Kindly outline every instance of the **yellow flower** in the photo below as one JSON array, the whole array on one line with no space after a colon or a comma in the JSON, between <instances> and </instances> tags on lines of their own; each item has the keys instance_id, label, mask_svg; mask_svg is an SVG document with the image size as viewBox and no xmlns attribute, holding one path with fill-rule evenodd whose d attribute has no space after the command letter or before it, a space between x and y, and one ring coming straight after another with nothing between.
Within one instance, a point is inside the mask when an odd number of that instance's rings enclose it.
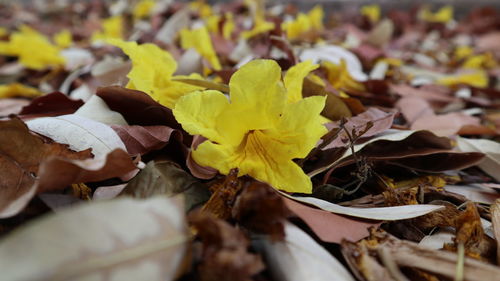
<instances>
[{"instance_id":1,"label":"yellow flower","mask_svg":"<svg viewBox=\"0 0 500 281\"><path fill-rule=\"evenodd\" d=\"M163 105L169 108L173 108L179 97L187 93L200 89L201 88L170 80L177 68L177 63L169 53L155 45L150 43L138 45L136 42L126 42L122 40L110 39L105 41L122 49L124 53L128 55L132 62L132 69L127 76L129 80L127 88L139 90L148 94L154 99Z\"/></svg>"},{"instance_id":2,"label":"yellow flower","mask_svg":"<svg viewBox=\"0 0 500 281\"><path fill-rule=\"evenodd\" d=\"M198 164L215 168L225 175L233 168L239 168L239 175L249 175L257 179L268 183L278 189L293 192L310 193L312 189L311 180L292 159L304 158L327 131L321 123L320 113L325 105L325 97L317 96L305 98L293 103L287 102L287 90L281 81L281 69L274 60L255 60L246 64L233 74L229 84L230 90L229 99L220 92L211 90L195 92L181 97L174 108L174 115L186 131L193 135L198 134L208 138L191 153Z\"/></svg>"},{"instance_id":3,"label":"yellow flower","mask_svg":"<svg viewBox=\"0 0 500 281\"><path fill-rule=\"evenodd\" d=\"M0 37L2 37L8 35L8 29L4 27L0 27Z\"/></svg>"},{"instance_id":4,"label":"yellow flower","mask_svg":"<svg viewBox=\"0 0 500 281\"><path fill-rule=\"evenodd\" d=\"M309 31L314 30L318 31L323 29L323 20L324 14L323 10L321 6L316 6L307 13L309 14L299 13L295 20L286 22L282 24L282 28L287 31L287 37L292 40L300 38L301 35Z\"/></svg>"},{"instance_id":5,"label":"yellow flower","mask_svg":"<svg viewBox=\"0 0 500 281\"><path fill-rule=\"evenodd\" d=\"M65 60L60 54L60 50L49 41L48 38L35 30L27 26L21 26L19 32L14 32L10 37L9 42L0 42L0 55L16 56L19 58L19 62L26 67L37 70L41 70L52 66L56 66L64 64Z\"/></svg>"},{"instance_id":6,"label":"yellow flower","mask_svg":"<svg viewBox=\"0 0 500 281\"><path fill-rule=\"evenodd\" d=\"M110 39L122 39L123 37L123 18L120 16L115 16L103 20L102 25L102 31L97 31L93 33L91 39L92 41L96 41Z\"/></svg>"},{"instance_id":7,"label":"yellow flower","mask_svg":"<svg viewBox=\"0 0 500 281\"><path fill-rule=\"evenodd\" d=\"M374 5L366 5L361 8L361 14L365 16L373 23L379 22L381 13L380 6L376 4L372 4Z\"/></svg>"},{"instance_id":8,"label":"yellow flower","mask_svg":"<svg viewBox=\"0 0 500 281\"><path fill-rule=\"evenodd\" d=\"M0 98L24 97L28 97L30 98L37 97L43 94L42 92L35 88L23 85L24 84L16 83L9 83L11 84L0 85Z\"/></svg>"},{"instance_id":9,"label":"yellow flower","mask_svg":"<svg viewBox=\"0 0 500 281\"><path fill-rule=\"evenodd\" d=\"M211 6L206 3L202 0L197 0L199 1L194 1L189 3L189 8L193 11L197 11L199 14L201 18L205 19L212 15L213 14Z\"/></svg>"},{"instance_id":10,"label":"yellow flower","mask_svg":"<svg viewBox=\"0 0 500 281\"><path fill-rule=\"evenodd\" d=\"M288 102L291 103L298 102L303 98L302 93L303 80L310 72L318 68L320 65L314 64L308 60L296 65L290 68L287 72L284 78L284 83L287 90L287 94Z\"/></svg>"},{"instance_id":11,"label":"yellow flower","mask_svg":"<svg viewBox=\"0 0 500 281\"><path fill-rule=\"evenodd\" d=\"M335 89L341 90L349 92L360 92L365 90L364 85L354 79L349 72L345 61L341 59L341 64L339 65L326 61L321 64L326 69L327 73L327 79L330 83Z\"/></svg>"},{"instance_id":12,"label":"yellow flower","mask_svg":"<svg viewBox=\"0 0 500 281\"><path fill-rule=\"evenodd\" d=\"M477 71L454 75L446 76L441 78L436 81L437 84L439 84L451 87L460 84L465 84L476 87L480 88L484 88L488 86L489 81L488 76L486 72L482 70L477 70Z\"/></svg>"},{"instance_id":13,"label":"yellow flower","mask_svg":"<svg viewBox=\"0 0 500 281\"><path fill-rule=\"evenodd\" d=\"M455 49L454 54L455 58L458 60L464 59L464 58L468 57L473 54L473 50L471 47L467 46L460 46Z\"/></svg>"},{"instance_id":14,"label":"yellow flower","mask_svg":"<svg viewBox=\"0 0 500 281\"><path fill-rule=\"evenodd\" d=\"M274 29L275 26L274 23L265 21L264 19L257 19L254 21L254 25L252 29L250 30L245 31L241 32L241 37L245 39L248 39L260 34L262 34L270 31Z\"/></svg>"},{"instance_id":15,"label":"yellow flower","mask_svg":"<svg viewBox=\"0 0 500 281\"><path fill-rule=\"evenodd\" d=\"M487 53L483 54L471 56L465 60L463 64L462 63L462 68L477 69L490 69L496 67L497 65L496 61L494 57L491 53Z\"/></svg>"},{"instance_id":16,"label":"yellow flower","mask_svg":"<svg viewBox=\"0 0 500 281\"><path fill-rule=\"evenodd\" d=\"M209 34L207 29L204 25L203 27L191 30L185 29L181 30L180 33L181 47L185 49L193 48L204 58L208 61L215 70L221 70L221 65L216 54Z\"/></svg>"},{"instance_id":17,"label":"yellow flower","mask_svg":"<svg viewBox=\"0 0 500 281\"><path fill-rule=\"evenodd\" d=\"M72 43L72 35L70 31L65 29L58 33L54 35L53 40L57 46L61 48L65 48L69 47Z\"/></svg>"},{"instance_id":18,"label":"yellow flower","mask_svg":"<svg viewBox=\"0 0 500 281\"><path fill-rule=\"evenodd\" d=\"M452 20L453 18L453 7L449 5L446 5L434 13L430 10L428 6L426 6L420 11L419 16L420 19L428 22L439 23L446 23Z\"/></svg>"},{"instance_id":19,"label":"yellow flower","mask_svg":"<svg viewBox=\"0 0 500 281\"><path fill-rule=\"evenodd\" d=\"M135 20L139 20L143 18L145 18L149 16L156 3L154 0L141 0L135 5L132 13Z\"/></svg>"},{"instance_id":20,"label":"yellow flower","mask_svg":"<svg viewBox=\"0 0 500 281\"><path fill-rule=\"evenodd\" d=\"M231 39L231 36L234 31L236 26L233 17L233 15L229 13L226 13L225 18L224 24L222 28L222 33L224 38L228 40Z\"/></svg>"}]
</instances>

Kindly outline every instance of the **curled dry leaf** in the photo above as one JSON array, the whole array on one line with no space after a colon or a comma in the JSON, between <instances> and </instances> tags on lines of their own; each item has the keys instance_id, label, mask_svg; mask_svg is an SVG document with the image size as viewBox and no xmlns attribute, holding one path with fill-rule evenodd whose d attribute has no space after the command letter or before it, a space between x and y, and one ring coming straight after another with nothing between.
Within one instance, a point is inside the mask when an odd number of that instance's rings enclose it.
<instances>
[{"instance_id":1,"label":"curled dry leaf","mask_svg":"<svg viewBox=\"0 0 500 281\"><path fill-rule=\"evenodd\" d=\"M351 134L354 131L358 133L363 131L371 121L372 126L360 137L370 137L385 131L391 127L395 116L397 111L386 112L376 108L370 108L364 112L353 117L347 118L347 123L344 124L345 129ZM343 147L349 145L349 140L345 132L346 131L341 131L338 137L325 147L324 149L327 149L337 147ZM330 130L336 128L338 129L340 123L338 121L327 125Z\"/></svg>"},{"instance_id":2,"label":"curled dry leaf","mask_svg":"<svg viewBox=\"0 0 500 281\"><path fill-rule=\"evenodd\" d=\"M85 159L92 156L89 150L78 152L71 151L66 145L55 143L44 143L41 137L36 136L30 133L26 125L20 119L13 119L0 122L0 217L3 218L12 216L19 212L29 201L36 191L35 183L40 176L40 164L52 156L63 157L62 159Z\"/></svg>"},{"instance_id":3,"label":"curled dry leaf","mask_svg":"<svg viewBox=\"0 0 500 281\"><path fill-rule=\"evenodd\" d=\"M489 140L481 139L472 139L459 137L456 139L457 145L457 150L464 152L480 152L485 154L484 159L478 163L478 166L487 173L498 181L500 181L500 176L499 172L500 166L500 143Z\"/></svg>"},{"instance_id":4,"label":"curled dry leaf","mask_svg":"<svg viewBox=\"0 0 500 281\"><path fill-rule=\"evenodd\" d=\"M269 269L276 280L292 281L307 280L315 280L320 281L325 280L353 281L355 280L339 261L329 253L298 227L290 223L285 223L285 230L286 235L284 241L279 241L261 240L261 249L270 267Z\"/></svg>"},{"instance_id":5,"label":"curled dry leaf","mask_svg":"<svg viewBox=\"0 0 500 281\"><path fill-rule=\"evenodd\" d=\"M299 202L315 206L323 210L338 214L374 220L400 220L418 217L443 208L443 206L431 205L426 205L422 204L418 205L409 205L393 207L369 208L360 208L346 207L313 197L306 197L292 196L282 192L279 193L284 196Z\"/></svg>"},{"instance_id":6,"label":"curled dry leaf","mask_svg":"<svg viewBox=\"0 0 500 281\"><path fill-rule=\"evenodd\" d=\"M169 143L173 138L173 141L179 141L183 138L180 132L166 126L126 126L112 125L111 127L119 136L125 145L128 152L132 155L140 154L141 155L148 153L152 151L161 149Z\"/></svg>"},{"instance_id":7,"label":"curled dry leaf","mask_svg":"<svg viewBox=\"0 0 500 281\"><path fill-rule=\"evenodd\" d=\"M163 197L157 197L147 200L121 199L84 204L43 218L23 227L0 241L0 267L4 280L86 280L90 278L100 280L107 278L118 280L173 280L177 277L182 269L181 264L185 257L189 239L184 219L183 209L177 201Z\"/></svg>"},{"instance_id":8,"label":"curled dry leaf","mask_svg":"<svg viewBox=\"0 0 500 281\"><path fill-rule=\"evenodd\" d=\"M80 116L99 122L110 125L114 124L119 125L128 125L124 118L120 113L110 110L104 101L98 96L92 95L90 99L86 101L84 105L79 108L74 114Z\"/></svg>"},{"instance_id":9,"label":"curled dry leaf","mask_svg":"<svg viewBox=\"0 0 500 281\"><path fill-rule=\"evenodd\" d=\"M33 131L49 138L57 142L67 144L74 150L79 151L92 148L92 152L96 158L100 158L104 157L110 152L115 149L121 149L126 150L126 147L114 130L108 125L74 114L66 115L52 117L44 117L31 120L27 122L28 127Z\"/></svg>"},{"instance_id":10,"label":"curled dry leaf","mask_svg":"<svg viewBox=\"0 0 500 281\"><path fill-rule=\"evenodd\" d=\"M182 192L184 196L186 210L190 210L199 205L207 201L210 196L208 189L206 186L194 178L173 162L165 160L151 160L146 166L138 175L127 184L122 194L132 196L138 198L148 198L157 195L173 196Z\"/></svg>"},{"instance_id":11,"label":"curled dry leaf","mask_svg":"<svg viewBox=\"0 0 500 281\"><path fill-rule=\"evenodd\" d=\"M232 226L228 223L203 212L196 212L190 215L189 220L192 225L197 231L197 235L201 240L202 244L201 263L198 267L200 279L203 281L251 281L253 276L265 268L260 256L249 252L250 243L248 239L242 231Z\"/></svg>"},{"instance_id":12,"label":"curled dry leaf","mask_svg":"<svg viewBox=\"0 0 500 281\"><path fill-rule=\"evenodd\" d=\"M98 88L96 94L103 99L111 110L121 113L127 122L132 125L140 125L144 126L153 125L165 125L175 129L181 129L180 124L175 119L171 110L154 101L149 95L140 91L132 90L117 86L111 86L107 87Z\"/></svg>"}]
</instances>

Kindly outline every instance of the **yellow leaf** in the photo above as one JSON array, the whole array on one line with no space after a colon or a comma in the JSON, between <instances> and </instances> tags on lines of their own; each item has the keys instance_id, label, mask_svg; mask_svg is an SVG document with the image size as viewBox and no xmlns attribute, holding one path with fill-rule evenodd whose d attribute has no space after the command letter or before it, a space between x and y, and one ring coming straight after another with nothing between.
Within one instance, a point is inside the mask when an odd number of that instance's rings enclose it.
<instances>
[{"instance_id":1,"label":"yellow leaf","mask_svg":"<svg viewBox=\"0 0 500 281\"><path fill-rule=\"evenodd\" d=\"M210 36L206 27L204 25L203 27L191 30L185 29L181 30L180 35L181 44L182 48L187 49L192 48L196 50L202 57L208 61L215 70L221 70L222 68L214 49Z\"/></svg>"},{"instance_id":2,"label":"yellow leaf","mask_svg":"<svg viewBox=\"0 0 500 281\"><path fill-rule=\"evenodd\" d=\"M257 179L268 183L278 189L293 192L312 193L312 181L292 159L305 157L327 131L322 124L321 112L325 104L325 97L317 96L301 99L293 103L288 103L288 90L281 80L281 69L274 60L256 60L246 64L234 73L229 84L230 89L229 98L217 91L202 91L191 93L180 98L173 111L176 118L186 131L192 134L199 134L209 139L197 147L192 153L194 159L198 164L215 168L222 174L228 174L232 168L239 168L239 175L247 174Z\"/></svg>"},{"instance_id":3,"label":"yellow leaf","mask_svg":"<svg viewBox=\"0 0 500 281\"><path fill-rule=\"evenodd\" d=\"M41 96L43 93L38 90L38 89L31 87L18 83L10 83L12 84L0 85L0 98L24 97L32 98L35 97Z\"/></svg>"}]
</instances>

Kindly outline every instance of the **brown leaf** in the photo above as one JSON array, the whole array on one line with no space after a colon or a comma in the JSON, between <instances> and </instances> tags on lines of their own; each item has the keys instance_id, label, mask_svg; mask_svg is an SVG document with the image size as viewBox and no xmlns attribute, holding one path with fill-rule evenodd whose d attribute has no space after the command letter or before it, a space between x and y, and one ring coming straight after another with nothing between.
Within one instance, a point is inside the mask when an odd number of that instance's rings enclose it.
<instances>
[{"instance_id":1,"label":"brown leaf","mask_svg":"<svg viewBox=\"0 0 500 281\"><path fill-rule=\"evenodd\" d=\"M189 174L175 163L167 160L151 160L140 173L129 182L121 194L132 196L138 198L148 198L157 195L162 195L173 196L180 193L184 194L185 206L187 211L207 201L210 195L207 187Z\"/></svg>"},{"instance_id":2,"label":"brown leaf","mask_svg":"<svg viewBox=\"0 0 500 281\"><path fill-rule=\"evenodd\" d=\"M284 202L282 197L271 187L264 183L254 181L244 188L238 196L232 210L232 216L239 224L256 233L268 234L272 240L282 240L285 235L283 223L289 215L289 211Z\"/></svg>"},{"instance_id":3,"label":"brown leaf","mask_svg":"<svg viewBox=\"0 0 500 281\"><path fill-rule=\"evenodd\" d=\"M372 126L360 137L370 137L383 132L391 127L396 113L396 111L388 112L383 111L376 108L369 108L368 110L358 115L353 117L347 118L347 123L344 124L344 126L351 135L354 130L357 133L364 131L369 122ZM344 130L340 132L339 136L330 143L323 149L327 149L337 147L344 147L349 145L349 138ZM328 123L327 126L329 130L339 127L340 122L335 122L331 123Z\"/></svg>"},{"instance_id":4,"label":"brown leaf","mask_svg":"<svg viewBox=\"0 0 500 281\"><path fill-rule=\"evenodd\" d=\"M96 94L104 100L111 110L121 113L128 123L134 125L150 126L153 125L165 125L174 129L181 129L180 124L175 119L171 110L154 101L150 96L140 91L132 90L117 86L110 86L108 87L98 88Z\"/></svg>"},{"instance_id":5,"label":"brown leaf","mask_svg":"<svg viewBox=\"0 0 500 281\"><path fill-rule=\"evenodd\" d=\"M215 177L218 173L219 172L215 169L210 167L205 167L198 164L192 157L192 153L193 149L196 149L198 145L202 143L207 139L200 135L195 135L193 139L191 146L191 150L189 150L188 155L186 159L186 165L189 169L193 176L194 176L201 179L211 179Z\"/></svg>"},{"instance_id":6,"label":"brown leaf","mask_svg":"<svg viewBox=\"0 0 500 281\"><path fill-rule=\"evenodd\" d=\"M497 199L493 205L492 203L491 210L491 214L492 218L491 220L493 227L494 234L496 242L497 249L496 254L496 263L500 265L500 247L499 243L500 239L500 199Z\"/></svg>"},{"instance_id":7,"label":"brown leaf","mask_svg":"<svg viewBox=\"0 0 500 281\"><path fill-rule=\"evenodd\" d=\"M303 84L303 96L306 97L318 95L321 96L327 96L327 98L324 110L322 111L322 115L331 120L339 120L343 117L348 117L353 116L349 108L343 101L341 98L334 94L325 90L323 86L317 84L310 79L306 78Z\"/></svg>"},{"instance_id":8,"label":"brown leaf","mask_svg":"<svg viewBox=\"0 0 500 281\"><path fill-rule=\"evenodd\" d=\"M223 219L229 219L231 216L232 208L235 203L237 194L241 191L245 184L244 180L242 178L238 178L238 169L232 169L226 177L221 181L217 182L210 187L210 189L213 193L208 201L203 207L203 211L213 214L215 217Z\"/></svg>"},{"instance_id":9,"label":"brown leaf","mask_svg":"<svg viewBox=\"0 0 500 281\"><path fill-rule=\"evenodd\" d=\"M62 93L58 92L55 92L33 99L29 105L25 106L19 114L24 118L45 117L56 116L60 115L71 114L75 112L78 108L85 103L81 100L74 100L70 98Z\"/></svg>"},{"instance_id":10,"label":"brown leaf","mask_svg":"<svg viewBox=\"0 0 500 281\"><path fill-rule=\"evenodd\" d=\"M41 172L42 168L40 164L50 157L64 157L60 159L84 159L92 156L89 150L78 152L71 151L68 146L56 143L44 143L43 139L30 133L26 125L20 119L12 119L5 121L0 121L0 217L8 217L14 215L22 209L31 198L36 190L34 186L35 182L41 177Z\"/></svg>"},{"instance_id":11,"label":"brown leaf","mask_svg":"<svg viewBox=\"0 0 500 281\"><path fill-rule=\"evenodd\" d=\"M245 236L242 231L234 227L222 220L216 218L204 212L194 212L189 217L189 222L197 230L197 236L201 239L202 245L202 261L198 268L200 277L202 281L251 281L253 276L264 269L264 264L259 256L248 251L250 245L249 241Z\"/></svg>"},{"instance_id":12,"label":"brown leaf","mask_svg":"<svg viewBox=\"0 0 500 281\"><path fill-rule=\"evenodd\" d=\"M380 225L378 221L355 219L343 216L319 209L313 208L282 196L286 205L290 210L307 224L322 241L330 243L339 243L344 239L351 241L357 241L369 235L368 228L374 226Z\"/></svg>"},{"instance_id":13,"label":"brown leaf","mask_svg":"<svg viewBox=\"0 0 500 281\"><path fill-rule=\"evenodd\" d=\"M160 149L167 145L172 137L178 141L182 139L182 136L180 132L166 126L139 126L135 125L131 126L111 125L111 127L119 136L125 145L128 152L132 155L140 154L141 155Z\"/></svg>"}]
</instances>

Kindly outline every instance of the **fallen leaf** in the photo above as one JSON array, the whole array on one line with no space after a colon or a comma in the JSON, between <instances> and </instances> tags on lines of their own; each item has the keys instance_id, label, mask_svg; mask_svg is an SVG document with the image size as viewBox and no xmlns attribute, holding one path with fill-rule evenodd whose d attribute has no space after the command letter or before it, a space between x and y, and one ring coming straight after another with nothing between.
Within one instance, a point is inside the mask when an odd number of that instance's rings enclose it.
<instances>
[{"instance_id":1,"label":"fallen leaf","mask_svg":"<svg viewBox=\"0 0 500 281\"><path fill-rule=\"evenodd\" d=\"M99 122L110 125L116 124L117 125L128 125L126 121L120 113L110 110L106 103L100 97L96 95L92 95L90 99L86 101L84 105L79 108L74 114L80 116Z\"/></svg>"},{"instance_id":2,"label":"fallen leaf","mask_svg":"<svg viewBox=\"0 0 500 281\"><path fill-rule=\"evenodd\" d=\"M164 160L151 160L146 166L138 175L128 183L122 193L122 195L132 196L136 198L148 198L157 195L173 196L182 192L184 196L186 210L190 210L201 204L206 202L210 196L207 186L198 181L173 162Z\"/></svg>"},{"instance_id":3,"label":"fallen leaf","mask_svg":"<svg viewBox=\"0 0 500 281\"><path fill-rule=\"evenodd\" d=\"M327 252L323 247L318 244L310 237L296 226L290 223L285 223L285 230L286 235L284 241L279 241L261 240L262 246L262 251L267 261L271 273L276 280L292 281L307 280L343 280L355 281L351 275L338 260Z\"/></svg>"},{"instance_id":4,"label":"fallen leaf","mask_svg":"<svg viewBox=\"0 0 500 281\"><path fill-rule=\"evenodd\" d=\"M195 212L189 216L189 220L200 238L202 243L202 262L198 266L200 280L205 281L213 281L217 280L226 281L252 281L252 276L263 270L264 266L261 257L249 251L250 244L248 239L241 230L232 226L228 223L203 212Z\"/></svg>"},{"instance_id":5,"label":"fallen leaf","mask_svg":"<svg viewBox=\"0 0 500 281\"><path fill-rule=\"evenodd\" d=\"M491 220L493 225L494 237L497 243L496 260L498 265L499 262L500 264L500 247L498 243L499 240L500 242L500 199L497 199L493 205L492 203L491 210L492 219Z\"/></svg>"},{"instance_id":6,"label":"fallen leaf","mask_svg":"<svg viewBox=\"0 0 500 281\"><path fill-rule=\"evenodd\" d=\"M371 127L360 137L370 137L385 131L391 127L396 113L395 111L389 112L382 111L376 108L369 108L368 110L358 115L353 117L347 118L347 121L344 125L345 128L351 135L353 131L358 133L363 131L367 127L368 123L371 123ZM349 145L349 140L347 135L345 131L341 131L338 137L322 149L328 149L336 147L344 147ZM338 129L340 122L334 122L332 123L328 123L327 126L329 130L336 128Z\"/></svg>"},{"instance_id":7,"label":"fallen leaf","mask_svg":"<svg viewBox=\"0 0 500 281\"><path fill-rule=\"evenodd\" d=\"M375 221L367 221L357 220L319 209L313 208L290 199L283 197L283 199L286 205L290 210L307 224L311 229L322 241L330 243L339 243L344 239L352 241L357 241L369 235L368 228L371 227L380 225L380 223Z\"/></svg>"},{"instance_id":8,"label":"fallen leaf","mask_svg":"<svg viewBox=\"0 0 500 281\"><path fill-rule=\"evenodd\" d=\"M147 200L121 199L84 204L57 214L50 215L25 226L0 241L0 268L4 279L11 280L82 280L108 278L123 280L136 280L141 277L150 280L174 280L182 271L181 263L185 257L189 238L184 220L183 210L179 203L174 200L163 197L157 197Z\"/></svg>"},{"instance_id":9,"label":"fallen leaf","mask_svg":"<svg viewBox=\"0 0 500 281\"><path fill-rule=\"evenodd\" d=\"M4 99L0 99L0 117L9 116L7 115L15 114L19 114L19 113L23 108L29 104L30 104L30 101L25 99L13 98L2 98Z\"/></svg>"},{"instance_id":10,"label":"fallen leaf","mask_svg":"<svg viewBox=\"0 0 500 281\"><path fill-rule=\"evenodd\" d=\"M140 125L144 126L153 125L165 125L174 129L181 129L180 124L175 119L171 110L154 101L150 96L140 91L132 90L117 86L110 86L108 87L98 88L96 94L103 99L111 110L121 113L130 125Z\"/></svg>"},{"instance_id":11,"label":"fallen leaf","mask_svg":"<svg viewBox=\"0 0 500 281\"><path fill-rule=\"evenodd\" d=\"M384 19L375 26L370 32L365 40L368 43L373 45L377 47L383 47L389 43L392 37L395 28L393 23L392 20L388 19Z\"/></svg>"},{"instance_id":12,"label":"fallen leaf","mask_svg":"<svg viewBox=\"0 0 500 281\"><path fill-rule=\"evenodd\" d=\"M92 147L92 152L96 158L100 158L104 157L110 152L115 149L121 149L126 150L125 145L115 131L108 125L80 116L73 114L65 115L53 117L44 117L31 120L26 123L32 132L33 131L60 143L68 144L70 148L76 151L81 151Z\"/></svg>"},{"instance_id":13,"label":"fallen leaf","mask_svg":"<svg viewBox=\"0 0 500 281\"><path fill-rule=\"evenodd\" d=\"M13 216L21 210L33 196L36 189L34 185L41 172L40 164L48 158L52 156L64 157L67 159L83 159L91 157L90 151L75 152L70 150L66 145L55 143L44 143L43 139L30 133L26 125L20 119L10 119L12 120L0 121L0 174L0 218Z\"/></svg>"},{"instance_id":14,"label":"fallen leaf","mask_svg":"<svg viewBox=\"0 0 500 281\"><path fill-rule=\"evenodd\" d=\"M500 143L489 140L483 139L472 139L460 137L457 137L456 141L458 150L464 152L480 152L485 154L484 159L478 163L478 166L487 173L498 181L500 181L500 176L498 172L500 168Z\"/></svg>"},{"instance_id":15,"label":"fallen leaf","mask_svg":"<svg viewBox=\"0 0 500 281\"><path fill-rule=\"evenodd\" d=\"M166 126L126 126L112 125L111 127L119 136L125 145L128 152L132 155L140 154L141 155L148 153L152 151L161 149L172 141L179 141L183 138L179 131L170 128Z\"/></svg>"},{"instance_id":16,"label":"fallen leaf","mask_svg":"<svg viewBox=\"0 0 500 281\"><path fill-rule=\"evenodd\" d=\"M351 216L361 218L376 220L400 220L418 217L441 209L444 206L419 204L420 205L410 205L391 207L369 208L360 208L346 207L313 197L305 197L293 196L280 192L284 196L293 200L314 206L326 211L337 214Z\"/></svg>"},{"instance_id":17,"label":"fallen leaf","mask_svg":"<svg viewBox=\"0 0 500 281\"><path fill-rule=\"evenodd\" d=\"M61 115L74 113L78 108L84 104L82 100L74 100L70 98L62 93L58 92L54 92L49 94L33 99L30 104L24 107L19 113L23 118L44 117Z\"/></svg>"}]
</instances>

